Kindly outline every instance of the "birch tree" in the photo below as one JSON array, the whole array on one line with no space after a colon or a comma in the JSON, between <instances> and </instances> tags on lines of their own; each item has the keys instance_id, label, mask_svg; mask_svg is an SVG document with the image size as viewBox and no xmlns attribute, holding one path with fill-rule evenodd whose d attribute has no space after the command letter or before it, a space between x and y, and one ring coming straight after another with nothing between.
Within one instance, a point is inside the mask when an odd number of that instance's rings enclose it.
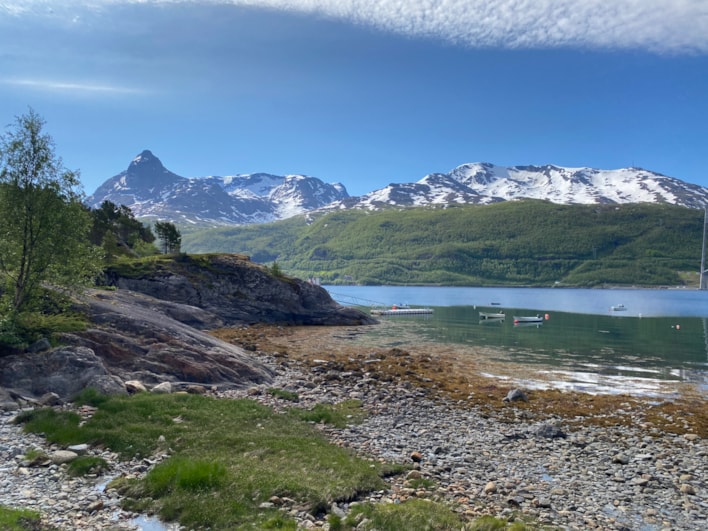
<instances>
[{"instance_id":1,"label":"birch tree","mask_svg":"<svg viewBox=\"0 0 708 531\"><path fill-rule=\"evenodd\" d=\"M6 133L0 136L0 275L2 295L6 308L14 315L29 307L40 292L43 284L68 287L93 280L100 268L100 256L88 238L91 221L90 211L83 206L78 173L65 169L60 158L56 156L52 137L42 131L45 123L31 108L27 114L17 117Z\"/></svg>"}]
</instances>

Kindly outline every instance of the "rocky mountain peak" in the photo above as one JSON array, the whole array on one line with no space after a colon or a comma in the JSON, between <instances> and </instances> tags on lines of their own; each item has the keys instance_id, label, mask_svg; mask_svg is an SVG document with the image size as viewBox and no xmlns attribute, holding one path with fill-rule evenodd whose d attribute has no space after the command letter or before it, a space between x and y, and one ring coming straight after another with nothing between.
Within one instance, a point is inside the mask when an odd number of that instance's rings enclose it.
<instances>
[{"instance_id":1,"label":"rocky mountain peak","mask_svg":"<svg viewBox=\"0 0 708 531\"><path fill-rule=\"evenodd\" d=\"M223 177L181 177L166 169L158 157L146 148L132 160L127 170L104 182L88 200L88 205L96 208L105 200L128 206L137 217L149 217L193 224L240 224L269 222L308 212L349 196L342 184L327 184L316 178L302 175L277 176L264 173L234 175Z\"/></svg>"},{"instance_id":2,"label":"rocky mountain peak","mask_svg":"<svg viewBox=\"0 0 708 531\"><path fill-rule=\"evenodd\" d=\"M165 169L160 160L149 150L144 150L132 160L127 171L130 173L149 170L156 170L161 171Z\"/></svg>"},{"instance_id":3,"label":"rocky mountain peak","mask_svg":"<svg viewBox=\"0 0 708 531\"><path fill-rule=\"evenodd\" d=\"M139 188L148 188L169 186L176 182L185 179L166 169L158 157L157 157L149 150L144 150L132 160L125 173L126 178L125 181L128 186L135 186Z\"/></svg>"},{"instance_id":4,"label":"rocky mountain peak","mask_svg":"<svg viewBox=\"0 0 708 531\"><path fill-rule=\"evenodd\" d=\"M97 207L105 200L128 206L139 217L153 217L192 224L221 225L265 223L317 210L322 211L350 208L372 209L457 204L481 204L520 199L541 199L561 204L622 203L650 202L675 204L692 208L704 208L708 203L708 189L640 168L623 168L611 170L582 167L573 168L554 165L499 166L488 162L465 163L446 173L431 173L416 182L392 184L359 197L350 197L342 183L329 184L307 175L273 175L265 173L237 174L221 176L183 178L167 170L151 151L145 150L134 158L127 170L105 182L89 199L89 206Z\"/></svg>"}]
</instances>

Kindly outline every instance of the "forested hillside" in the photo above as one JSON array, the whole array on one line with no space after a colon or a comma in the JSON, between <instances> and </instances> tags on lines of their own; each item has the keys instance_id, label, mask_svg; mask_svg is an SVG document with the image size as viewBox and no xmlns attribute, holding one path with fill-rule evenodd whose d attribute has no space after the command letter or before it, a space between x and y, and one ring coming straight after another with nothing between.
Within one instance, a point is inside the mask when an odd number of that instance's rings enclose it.
<instances>
[{"instance_id":1,"label":"forested hillside","mask_svg":"<svg viewBox=\"0 0 708 531\"><path fill-rule=\"evenodd\" d=\"M416 208L378 212L342 211L307 220L301 217L265 225L224 228L186 234L183 244L187 252L234 252L250 254L255 262L276 263L285 273L300 277L320 277L324 283L479 285L555 285L578 286L619 285L673 286L698 283L704 211L668 205L644 204L610 205L560 205L542 201L519 201L480 206L458 206L443 208Z\"/></svg>"}]
</instances>

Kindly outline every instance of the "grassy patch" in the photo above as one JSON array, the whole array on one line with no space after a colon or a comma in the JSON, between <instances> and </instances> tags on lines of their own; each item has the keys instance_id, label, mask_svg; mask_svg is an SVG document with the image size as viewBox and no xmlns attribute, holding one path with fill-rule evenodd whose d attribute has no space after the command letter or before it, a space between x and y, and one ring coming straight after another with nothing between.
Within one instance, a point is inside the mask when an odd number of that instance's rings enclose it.
<instances>
[{"instance_id":1,"label":"grassy patch","mask_svg":"<svg viewBox=\"0 0 708 531\"><path fill-rule=\"evenodd\" d=\"M446 505L422 499L412 499L400 504L364 504L356 506L342 523L341 530L359 529L367 531L375 530L382 531L398 531L402 530L419 531L459 530L464 528L464 521Z\"/></svg>"},{"instance_id":2,"label":"grassy patch","mask_svg":"<svg viewBox=\"0 0 708 531\"><path fill-rule=\"evenodd\" d=\"M359 494L385 488L382 477L401 468L355 457L349 450L330 444L314 426L293 414L279 414L251 400L220 400L197 395L165 395L140 394L130 397L112 397L99 401L98 409L91 419L79 427L77 415L42 409L19 416L28 430L44 432L50 440L102 444L125 457L148 456L159 450L170 450L173 455L149 472L143 481L126 481L110 486L120 489L131 509L154 511L167 520L176 520L190 528L228 529L257 528L287 529L293 523L277 509L260 505L274 496L290 498L300 507L306 507L314 513L323 512L331 502L355 499ZM346 418L353 403L341 409L342 418Z\"/></svg>"},{"instance_id":3,"label":"grassy patch","mask_svg":"<svg viewBox=\"0 0 708 531\"><path fill-rule=\"evenodd\" d=\"M340 428L342 428L349 424L362 422L366 414L362 408L362 403L358 400L346 400L336 404L318 404L310 409L291 409L293 415L302 420L307 422L328 424Z\"/></svg>"},{"instance_id":4,"label":"grassy patch","mask_svg":"<svg viewBox=\"0 0 708 531\"><path fill-rule=\"evenodd\" d=\"M41 408L22 412L12 421L16 424L24 424L26 431L45 434L48 442L63 445L77 444L83 442L84 436L79 426L81 418L78 414L71 412L60 412L50 408Z\"/></svg>"},{"instance_id":5,"label":"grassy patch","mask_svg":"<svg viewBox=\"0 0 708 531\"><path fill-rule=\"evenodd\" d=\"M108 463L102 458L94 456L79 456L68 464L67 473L71 476L77 477L80 476L85 476L91 474L100 474L108 469Z\"/></svg>"},{"instance_id":6,"label":"grassy patch","mask_svg":"<svg viewBox=\"0 0 708 531\"><path fill-rule=\"evenodd\" d=\"M4 531L51 531L51 529L41 524L39 512L27 510L18 510L0 506L0 528Z\"/></svg>"},{"instance_id":7,"label":"grassy patch","mask_svg":"<svg viewBox=\"0 0 708 531\"><path fill-rule=\"evenodd\" d=\"M271 396L282 399L288 401L295 402L299 402L299 397L297 393L277 388L269 388L267 391Z\"/></svg>"}]
</instances>

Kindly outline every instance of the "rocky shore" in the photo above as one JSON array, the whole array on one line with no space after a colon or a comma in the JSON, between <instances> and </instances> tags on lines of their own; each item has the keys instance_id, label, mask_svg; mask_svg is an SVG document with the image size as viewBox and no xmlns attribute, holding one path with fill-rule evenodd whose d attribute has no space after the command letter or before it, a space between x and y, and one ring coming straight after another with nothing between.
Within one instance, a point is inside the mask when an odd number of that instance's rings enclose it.
<instances>
[{"instance_id":1,"label":"rocky shore","mask_svg":"<svg viewBox=\"0 0 708 531\"><path fill-rule=\"evenodd\" d=\"M275 374L273 382L213 394L223 398L249 397L279 409L293 406L266 391L273 386L297 393L300 407L358 398L369 415L365 421L340 430L322 425L321 430L334 442L369 458L408 463L414 468L407 476L392 478L389 490L372 493L358 502L400 503L413 496L451 502L470 518L487 513L511 518L523 514L549 526L571 530L696 530L708 528L707 439L692 433L672 434L644 425L599 426L567 423L560 417L537 418L511 403L506 405L513 417L503 422L478 406L437 396L406 381L385 381L376 372L377 359L363 360L360 371L343 371L338 363L322 359L307 364L282 355L261 353L257 358ZM106 530L140 529L136 515L121 511L117 494L105 487L108 478L116 475L141 476L160 458L121 463L108 451L99 454L112 464L108 477L68 478L56 451L65 449L47 447L41 437L26 434L10 423L14 413L0 415L0 505L39 510L49 524L61 529ZM301 529L327 529L326 522L288 505L288 500L273 500L299 521ZM24 456L36 447L51 457L43 466L30 466ZM351 505L343 503L333 505L331 511L345 515ZM177 529L151 525L143 529Z\"/></svg>"}]
</instances>

